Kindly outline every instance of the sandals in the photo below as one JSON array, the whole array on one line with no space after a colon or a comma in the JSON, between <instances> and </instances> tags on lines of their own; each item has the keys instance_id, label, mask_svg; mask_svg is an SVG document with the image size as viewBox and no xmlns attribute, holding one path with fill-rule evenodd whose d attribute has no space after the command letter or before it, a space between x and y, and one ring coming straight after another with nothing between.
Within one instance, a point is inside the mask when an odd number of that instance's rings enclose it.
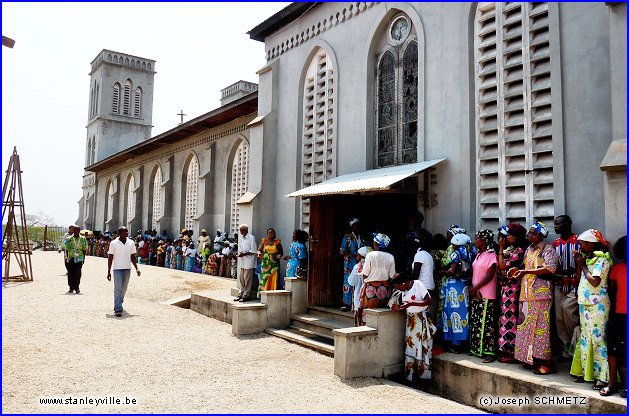
<instances>
[{"instance_id":1,"label":"sandals","mask_svg":"<svg viewBox=\"0 0 629 416\"><path fill-rule=\"evenodd\" d=\"M550 368L544 365L541 366L532 372L535 374L540 375L546 375L553 374L557 373L557 368Z\"/></svg>"},{"instance_id":2,"label":"sandals","mask_svg":"<svg viewBox=\"0 0 629 416\"><path fill-rule=\"evenodd\" d=\"M607 383L601 382L602 381L597 381L592 387L593 390L600 390L607 387Z\"/></svg>"},{"instance_id":3,"label":"sandals","mask_svg":"<svg viewBox=\"0 0 629 416\"><path fill-rule=\"evenodd\" d=\"M502 356L504 357L501 357L497 360L501 363L505 363L508 364L520 362L518 360L512 357Z\"/></svg>"},{"instance_id":4,"label":"sandals","mask_svg":"<svg viewBox=\"0 0 629 416\"><path fill-rule=\"evenodd\" d=\"M608 387L610 386L606 386L600 389L600 395L605 397L608 396L612 395L617 392L618 392L618 388L615 386L612 388Z\"/></svg>"},{"instance_id":5,"label":"sandals","mask_svg":"<svg viewBox=\"0 0 629 416\"><path fill-rule=\"evenodd\" d=\"M497 359L493 356L487 356L481 361L484 363L491 363L495 361Z\"/></svg>"},{"instance_id":6,"label":"sandals","mask_svg":"<svg viewBox=\"0 0 629 416\"><path fill-rule=\"evenodd\" d=\"M581 376L577 376L573 381L576 383L584 383L585 381L585 379Z\"/></svg>"}]
</instances>

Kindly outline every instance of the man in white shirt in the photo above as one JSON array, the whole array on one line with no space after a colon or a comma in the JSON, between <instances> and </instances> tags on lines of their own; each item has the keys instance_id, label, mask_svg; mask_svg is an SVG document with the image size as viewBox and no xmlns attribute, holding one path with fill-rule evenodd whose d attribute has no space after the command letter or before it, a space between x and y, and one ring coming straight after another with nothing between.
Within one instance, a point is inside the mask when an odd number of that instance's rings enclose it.
<instances>
[{"instance_id":1,"label":"man in white shirt","mask_svg":"<svg viewBox=\"0 0 629 416\"><path fill-rule=\"evenodd\" d=\"M108 267L107 280L111 282L111 269L113 263L114 269L114 314L118 317L122 316L122 305L130 277L130 271L132 263L139 277L141 274L137 266L136 253L135 245L132 240L127 238L128 232L126 227L122 226L117 229L119 237L111 242L108 253Z\"/></svg>"},{"instance_id":2,"label":"man in white shirt","mask_svg":"<svg viewBox=\"0 0 629 416\"><path fill-rule=\"evenodd\" d=\"M252 286L253 273L257 262L257 247L254 236L248 233L248 225L242 224L239 229L240 233L238 245L239 250L237 255L238 259L238 278L240 285L240 291L238 297L234 300L242 302L246 302L249 298Z\"/></svg>"}]
</instances>

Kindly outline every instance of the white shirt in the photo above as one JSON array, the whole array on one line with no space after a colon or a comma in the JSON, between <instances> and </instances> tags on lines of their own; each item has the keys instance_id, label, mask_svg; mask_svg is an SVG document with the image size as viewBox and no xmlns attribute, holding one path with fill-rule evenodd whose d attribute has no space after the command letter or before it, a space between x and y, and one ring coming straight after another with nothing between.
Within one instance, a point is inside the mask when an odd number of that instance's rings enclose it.
<instances>
[{"instance_id":1,"label":"white shirt","mask_svg":"<svg viewBox=\"0 0 629 416\"><path fill-rule=\"evenodd\" d=\"M434 264L432 256L427 252L423 250L419 249L414 257L413 264L413 269L415 263L420 263L422 264L419 277L418 278L425 286L429 290L435 289L434 277L433 274L434 268Z\"/></svg>"},{"instance_id":2,"label":"white shirt","mask_svg":"<svg viewBox=\"0 0 629 416\"><path fill-rule=\"evenodd\" d=\"M197 253L197 252L196 248L193 248L187 247L185 252L184 256L188 256L195 257Z\"/></svg>"},{"instance_id":3,"label":"white shirt","mask_svg":"<svg viewBox=\"0 0 629 416\"><path fill-rule=\"evenodd\" d=\"M363 285L363 279L362 274L358 273L358 270L361 264L359 261L354 267L348 278L348 284L354 287L353 302L354 300L354 310L358 310L360 304L360 300L359 295Z\"/></svg>"},{"instance_id":4,"label":"white shirt","mask_svg":"<svg viewBox=\"0 0 629 416\"><path fill-rule=\"evenodd\" d=\"M411 303L419 302L423 301L428 291L425 285L419 280L415 280L410 290L402 292L402 301L405 302ZM427 310L428 306L409 306L406 310L410 313L418 313Z\"/></svg>"},{"instance_id":5,"label":"white shirt","mask_svg":"<svg viewBox=\"0 0 629 416\"><path fill-rule=\"evenodd\" d=\"M395 273L395 262L392 254L382 251L374 251L367 254L363 268L362 273L365 277L365 282L381 281L385 281L393 277Z\"/></svg>"},{"instance_id":6,"label":"white shirt","mask_svg":"<svg viewBox=\"0 0 629 416\"><path fill-rule=\"evenodd\" d=\"M123 244L118 237L111 242L109 248L108 254L114 256L112 266L114 270L130 270L132 266L131 259L131 254L136 254L136 250L134 242L129 238L127 238L125 243Z\"/></svg>"},{"instance_id":7,"label":"white shirt","mask_svg":"<svg viewBox=\"0 0 629 416\"><path fill-rule=\"evenodd\" d=\"M257 254L257 247L254 236L249 233L245 236L242 236L242 234L239 234L239 244L238 242L239 252L237 253L245 253L249 252L254 254L241 257L238 258L238 268L243 269L255 269L257 261L256 252Z\"/></svg>"}]
</instances>

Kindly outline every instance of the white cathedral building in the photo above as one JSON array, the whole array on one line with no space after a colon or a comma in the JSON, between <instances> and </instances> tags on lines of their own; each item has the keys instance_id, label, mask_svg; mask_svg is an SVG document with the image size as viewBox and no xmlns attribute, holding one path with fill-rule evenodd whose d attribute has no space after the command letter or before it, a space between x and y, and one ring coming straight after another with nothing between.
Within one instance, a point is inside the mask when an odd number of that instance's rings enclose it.
<instances>
[{"instance_id":1,"label":"white cathedral building","mask_svg":"<svg viewBox=\"0 0 629 416\"><path fill-rule=\"evenodd\" d=\"M107 231L126 223L131 230L154 228L176 234L183 228L231 229L232 234L239 222L247 222L257 238L272 226L285 241L296 227L309 230L311 257L308 304L336 304L340 295L342 264L338 251L349 217L360 217L365 233L378 229L398 240L408 226L408 214L417 208L427 217L423 227L442 234L452 222L473 231L516 221L528 226L538 218L552 227L553 216L570 214L575 232L597 227L611 242L626 233L626 4L521 2L493 3L314 3L293 3L247 32L252 39L264 43L267 63L257 72L260 86L241 81L223 90L223 106L158 136L150 136L153 79L156 61L103 50L92 63L90 112L87 137L84 195L80 203L79 224L88 228Z\"/></svg>"}]
</instances>

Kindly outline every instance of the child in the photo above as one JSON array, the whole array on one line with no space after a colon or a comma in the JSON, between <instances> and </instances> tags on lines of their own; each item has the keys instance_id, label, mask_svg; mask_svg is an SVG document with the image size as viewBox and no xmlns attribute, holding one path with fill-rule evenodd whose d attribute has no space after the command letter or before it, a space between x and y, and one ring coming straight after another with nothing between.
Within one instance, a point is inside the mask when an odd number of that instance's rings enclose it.
<instances>
[{"instance_id":1,"label":"child","mask_svg":"<svg viewBox=\"0 0 629 416\"><path fill-rule=\"evenodd\" d=\"M357 256L358 263L354 266L348 278L348 283L354 288L353 297L353 308L355 316L355 326L359 326L358 322L359 318L358 315L358 311L360 307L360 293L364 282L362 273L362 269L364 264L364 259L366 256L372 249L366 246L364 246L358 249Z\"/></svg>"},{"instance_id":2,"label":"child","mask_svg":"<svg viewBox=\"0 0 629 416\"><path fill-rule=\"evenodd\" d=\"M433 337L436 330L426 312L431 300L428 290L420 280L406 280L410 277L401 277L393 281L395 287L402 291L402 305L394 304L390 306L392 310L406 310L407 317L405 343L405 374L412 387L424 390L431 377L431 368Z\"/></svg>"}]
</instances>

